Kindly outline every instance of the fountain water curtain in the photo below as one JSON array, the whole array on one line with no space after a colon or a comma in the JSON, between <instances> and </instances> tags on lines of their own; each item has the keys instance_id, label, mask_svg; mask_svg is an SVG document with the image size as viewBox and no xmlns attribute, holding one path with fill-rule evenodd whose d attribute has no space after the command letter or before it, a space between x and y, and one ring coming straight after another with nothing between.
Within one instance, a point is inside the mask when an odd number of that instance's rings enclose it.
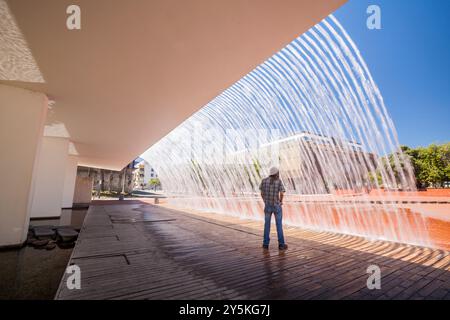
<instances>
[{"instance_id":1,"label":"fountain water curtain","mask_svg":"<svg viewBox=\"0 0 450 320\"><path fill-rule=\"evenodd\" d=\"M186 209L203 210L254 219L262 219L263 212L258 189L261 178L265 176L272 165L278 165L287 190L284 207L284 223L325 231L331 231L416 244L429 245L425 221L421 215L402 208L392 201L390 193L382 190L388 188L414 191L415 186L414 175L408 160L401 152L393 123L388 114L381 95L368 69L357 48L335 17L329 16L266 61L222 93L141 155L155 168L171 205Z\"/></svg>"}]
</instances>

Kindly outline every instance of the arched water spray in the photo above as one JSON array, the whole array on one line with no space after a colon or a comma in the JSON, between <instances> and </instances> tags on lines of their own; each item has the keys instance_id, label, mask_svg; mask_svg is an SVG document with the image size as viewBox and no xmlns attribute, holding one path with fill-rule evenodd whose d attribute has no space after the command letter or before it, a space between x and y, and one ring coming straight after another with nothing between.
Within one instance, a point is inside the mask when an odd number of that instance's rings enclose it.
<instances>
[{"instance_id":1,"label":"arched water spray","mask_svg":"<svg viewBox=\"0 0 450 320\"><path fill-rule=\"evenodd\" d=\"M182 207L219 212L247 218L261 219L263 214L258 187L261 179L272 165L278 165L287 190L284 218L285 223L322 230L327 230L411 243L427 244L427 233L422 217L399 208L381 188L414 190L414 177L410 164L400 150L395 128L385 108L382 96L356 46L336 19L330 16L266 61L209 103L145 152L143 156L158 172L162 185L172 204ZM378 193L377 203L371 196ZM389 162L385 157L392 153Z\"/></svg>"}]
</instances>

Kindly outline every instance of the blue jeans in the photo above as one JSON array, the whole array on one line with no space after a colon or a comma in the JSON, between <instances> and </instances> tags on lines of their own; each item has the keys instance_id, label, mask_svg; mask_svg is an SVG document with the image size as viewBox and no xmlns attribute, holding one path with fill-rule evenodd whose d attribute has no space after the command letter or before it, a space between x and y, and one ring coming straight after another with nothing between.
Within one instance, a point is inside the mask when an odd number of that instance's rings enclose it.
<instances>
[{"instance_id":1,"label":"blue jeans","mask_svg":"<svg viewBox=\"0 0 450 320\"><path fill-rule=\"evenodd\" d=\"M279 205L270 205L266 204L264 209L265 217L264 232L264 236L263 245L269 245L270 239L270 234L271 220L272 212L275 216L275 217L278 239L278 243L279 245L283 245L285 244L282 226L282 207Z\"/></svg>"}]
</instances>

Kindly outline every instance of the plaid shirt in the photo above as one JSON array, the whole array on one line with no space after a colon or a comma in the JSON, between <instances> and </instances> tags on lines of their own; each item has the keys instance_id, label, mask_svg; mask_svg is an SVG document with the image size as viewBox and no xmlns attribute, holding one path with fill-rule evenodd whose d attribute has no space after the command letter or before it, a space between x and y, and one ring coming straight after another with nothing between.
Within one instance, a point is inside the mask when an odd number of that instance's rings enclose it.
<instances>
[{"instance_id":1,"label":"plaid shirt","mask_svg":"<svg viewBox=\"0 0 450 320\"><path fill-rule=\"evenodd\" d=\"M281 180L277 179L271 182L271 179L272 178L268 177L263 179L261 183L259 188L261 192L264 203L268 205L278 205L280 202L279 193L281 192L285 192L285 189L283 184Z\"/></svg>"}]
</instances>

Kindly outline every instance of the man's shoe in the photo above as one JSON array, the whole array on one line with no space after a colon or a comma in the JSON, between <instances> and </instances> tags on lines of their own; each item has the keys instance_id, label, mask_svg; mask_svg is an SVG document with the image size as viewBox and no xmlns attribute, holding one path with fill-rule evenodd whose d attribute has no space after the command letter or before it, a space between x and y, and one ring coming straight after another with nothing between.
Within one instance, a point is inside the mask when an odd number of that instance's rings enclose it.
<instances>
[{"instance_id":1,"label":"man's shoe","mask_svg":"<svg viewBox=\"0 0 450 320\"><path fill-rule=\"evenodd\" d=\"M279 245L279 250L287 250L288 249L288 245L286 244L282 245Z\"/></svg>"},{"instance_id":2,"label":"man's shoe","mask_svg":"<svg viewBox=\"0 0 450 320\"><path fill-rule=\"evenodd\" d=\"M270 249L269 248L269 246L267 245L263 245L262 248L266 250Z\"/></svg>"}]
</instances>

